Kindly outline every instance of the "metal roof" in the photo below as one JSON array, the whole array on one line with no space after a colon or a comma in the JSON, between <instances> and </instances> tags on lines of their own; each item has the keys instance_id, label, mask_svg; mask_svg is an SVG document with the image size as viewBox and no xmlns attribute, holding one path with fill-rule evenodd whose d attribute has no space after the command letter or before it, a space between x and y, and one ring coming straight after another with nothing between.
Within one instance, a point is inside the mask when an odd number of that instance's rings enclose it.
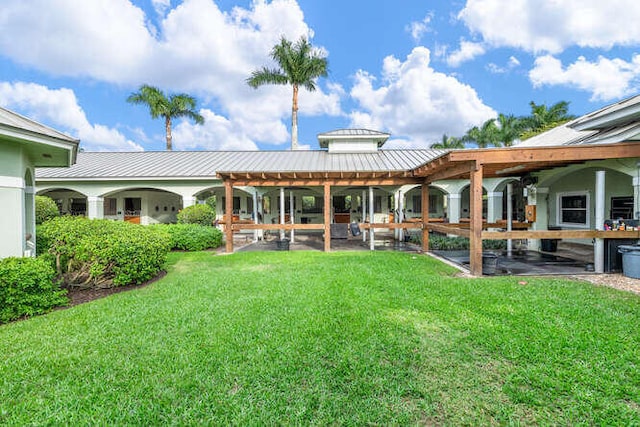
<instances>
[{"instance_id":1,"label":"metal roof","mask_svg":"<svg viewBox=\"0 0 640 427\"><path fill-rule=\"evenodd\" d=\"M391 172L411 170L445 153L443 150L429 149L412 149L408 150L380 150L376 152L360 153L329 153L323 150L299 151L184 151L140 152L78 152L76 164L68 168L37 168L36 179L41 180L115 179L174 178L216 178L216 172L242 173L333 172Z\"/></svg>"},{"instance_id":2,"label":"metal roof","mask_svg":"<svg viewBox=\"0 0 640 427\"><path fill-rule=\"evenodd\" d=\"M640 119L640 94L606 106L594 112L589 113L573 121L571 126L579 130L593 130L609 128Z\"/></svg>"},{"instance_id":3,"label":"metal roof","mask_svg":"<svg viewBox=\"0 0 640 427\"><path fill-rule=\"evenodd\" d=\"M72 143L78 143L78 140L63 133L27 118L21 115L1 107L0 108L0 126L4 126L25 131L36 134L42 135Z\"/></svg>"}]
</instances>

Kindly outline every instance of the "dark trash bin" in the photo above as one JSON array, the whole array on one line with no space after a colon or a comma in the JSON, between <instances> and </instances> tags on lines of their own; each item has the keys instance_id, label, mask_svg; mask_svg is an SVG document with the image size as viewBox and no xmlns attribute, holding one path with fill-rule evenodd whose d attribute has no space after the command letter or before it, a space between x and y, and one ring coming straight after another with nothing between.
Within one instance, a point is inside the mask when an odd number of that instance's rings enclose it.
<instances>
[{"instance_id":1,"label":"dark trash bin","mask_svg":"<svg viewBox=\"0 0 640 427\"><path fill-rule=\"evenodd\" d=\"M482 271L484 275L495 275L497 267L498 257L495 253L482 253Z\"/></svg>"},{"instance_id":2,"label":"dark trash bin","mask_svg":"<svg viewBox=\"0 0 640 427\"><path fill-rule=\"evenodd\" d=\"M618 252L622 253L622 257L623 275L627 277L633 278L640 279L640 245L618 245Z\"/></svg>"},{"instance_id":3,"label":"dark trash bin","mask_svg":"<svg viewBox=\"0 0 640 427\"><path fill-rule=\"evenodd\" d=\"M289 249L290 244L290 240L288 239L282 239L276 241L276 249L279 251L288 251Z\"/></svg>"},{"instance_id":4,"label":"dark trash bin","mask_svg":"<svg viewBox=\"0 0 640 427\"><path fill-rule=\"evenodd\" d=\"M545 252L555 252L557 251L558 243L561 239L541 239L541 250ZM549 225L548 230L553 231L557 231L561 230L561 227L555 226L550 226Z\"/></svg>"}]
</instances>

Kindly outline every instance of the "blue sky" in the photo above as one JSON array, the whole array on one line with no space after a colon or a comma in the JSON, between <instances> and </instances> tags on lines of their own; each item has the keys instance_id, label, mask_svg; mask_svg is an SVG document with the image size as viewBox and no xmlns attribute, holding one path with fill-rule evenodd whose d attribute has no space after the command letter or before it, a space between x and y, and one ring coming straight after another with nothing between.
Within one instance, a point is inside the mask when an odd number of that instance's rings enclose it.
<instances>
[{"instance_id":1,"label":"blue sky","mask_svg":"<svg viewBox=\"0 0 640 427\"><path fill-rule=\"evenodd\" d=\"M640 3L636 0L609 0L604 7L600 0L403 0L394 2L385 0L257 0L251 1L217 0L3 0L0 18L0 104L80 139L87 151L163 150L165 144L162 120L151 120L145 107L128 104L125 99L143 83L155 85L170 93L186 92L195 96L206 123L202 126L180 120L174 124L174 150L263 150L288 149L290 143L291 88L273 86L251 89L244 82L252 70L270 64L269 51L282 35L292 40L304 35L328 56L330 77L320 79L318 92L300 92L300 143L304 148L318 149L316 134L345 127L363 127L392 133L388 148L427 148L444 134L460 136L465 130L501 113L520 115L529 113L529 101L550 105L561 100L569 101L572 114L581 115L637 93L640 82Z\"/></svg>"}]
</instances>

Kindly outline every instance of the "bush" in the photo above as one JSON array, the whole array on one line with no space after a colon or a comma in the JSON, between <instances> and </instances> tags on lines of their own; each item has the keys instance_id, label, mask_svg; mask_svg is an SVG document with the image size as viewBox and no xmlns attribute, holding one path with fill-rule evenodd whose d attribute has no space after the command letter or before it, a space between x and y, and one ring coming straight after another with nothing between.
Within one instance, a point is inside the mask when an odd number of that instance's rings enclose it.
<instances>
[{"instance_id":1,"label":"bush","mask_svg":"<svg viewBox=\"0 0 640 427\"><path fill-rule=\"evenodd\" d=\"M54 200L46 196L35 196L35 218L36 224L41 224L46 221L59 216L60 214L57 206Z\"/></svg>"},{"instance_id":2,"label":"bush","mask_svg":"<svg viewBox=\"0 0 640 427\"><path fill-rule=\"evenodd\" d=\"M457 237L439 236L435 235L429 237L429 250L469 250L469 238L455 236ZM506 240L483 240L483 249L501 250L506 248Z\"/></svg>"},{"instance_id":3,"label":"bush","mask_svg":"<svg viewBox=\"0 0 640 427\"><path fill-rule=\"evenodd\" d=\"M60 289L59 284L54 281L56 273L52 266L45 259L29 258L17 258L11 257L0 260L0 324L25 316L29 316L44 313L57 306L64 305L68 302L66 296L66 290Z\"/></svg>"},{"instance_id":4,"label":"bush","mask_svg":"<svg viewBox=\"0 0 640 427\"><path fill-rule=\"evenodd\" d=\"M180 224L199 224L205 226L212 226L216 218L215 210L207 204L198 204L189 206L181 210L177 215L177 222Z\"/></svg>"},{"instance_id":5,"label":"bush","mask_svg":"<svg viewBox=\"0 0 640 427\"><path fill-rule=\"evenodd\" d=\"M48 244L47 252L55 257L56 270L68 285L86 287L109 287L140 283L155 277L162 267L170 247L170 236L161 230L129 223L106 220L92 220L81 217L60 217L44 223L38 230L41 241Z\"/></svg>"},{"instance_id":6,"label":"bush","mask_svg":"<svg viewBox=\"0 0 640 427\"><path fill-rule=\"evenodd\" d=\"M156 227L161 229L168 233L171 239L171 249L190 251L198 251L207 249L216 248L222 245L222 232L218 229L214 227L204 226L197 224L157 224L150 227Z\"/></svg>"}]
</instances>

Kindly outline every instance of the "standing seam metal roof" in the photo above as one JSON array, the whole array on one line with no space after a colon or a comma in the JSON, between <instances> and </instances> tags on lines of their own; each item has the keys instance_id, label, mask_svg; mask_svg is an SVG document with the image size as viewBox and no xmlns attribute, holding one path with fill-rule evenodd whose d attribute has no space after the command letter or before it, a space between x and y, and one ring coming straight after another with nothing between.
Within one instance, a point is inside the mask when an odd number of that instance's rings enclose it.
<instances>
[{"instance_id":1,"label":"standing seam metal roof","mask_svg":"<svg viewBox=\"0 0 640 427\"><path fill-rule=\"evenodd\" d=\"M413 149L409 150L381 150L370 153L329 153L323 150L303 151L213 151L133 152L78 152L77 163L68 168L37 168L36 179L129 179L152 178L216 178L216 171L238 173L273 172L339 172L343 171L374 172L402 171L414 169L443 154L446 151L433 149Z\"/></svg>"}]
</instances>

